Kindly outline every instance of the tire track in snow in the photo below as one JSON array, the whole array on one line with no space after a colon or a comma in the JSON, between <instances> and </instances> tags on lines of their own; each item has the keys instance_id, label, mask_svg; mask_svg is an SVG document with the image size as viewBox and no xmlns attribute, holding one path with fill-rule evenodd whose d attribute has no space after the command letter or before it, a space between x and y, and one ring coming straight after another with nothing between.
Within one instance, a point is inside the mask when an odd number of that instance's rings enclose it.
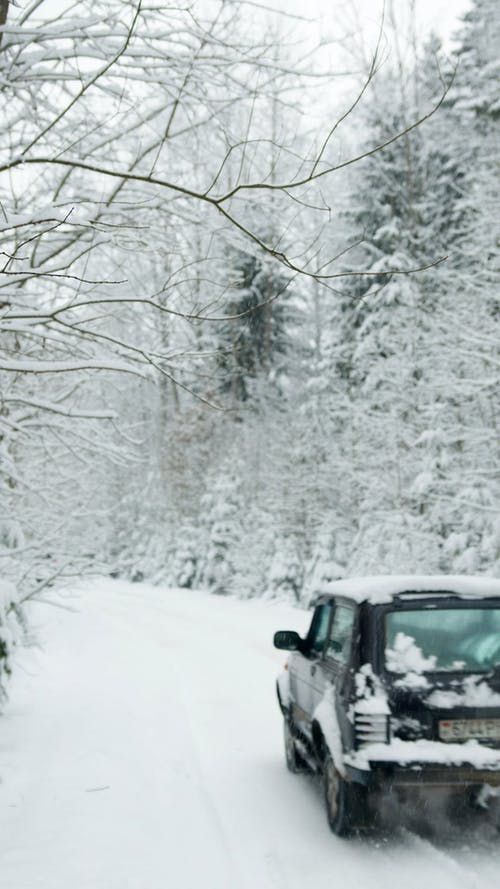
<instances>
[{"instance_id":1,"label":"tire track in snow","mask_svg":"<svg viewBox=\"0 0 500 889\"><path fill-rule=\"evenodd\" d=\"M172 614L167 604L158 602L144 614L143 602L139 596L134 598L140 612L135 616L133 624L135 636L140 626L145 631L148 643L153 640L163 648L165 661L164 665L168 670L170 677L170 690L169 708L174 707L176 712L175 722L177 726L181 723L187 730L183 731L183 751L190 780L194 777L194 784L204 808L207 821L215 831L230 872L227 878L227 889L233 889L237 886L243 889L255 889L248 882L233 852L226 828L213 798L213 791L209 788L196 740L196 729L188 706L189 692L176 659L182 646L179 640L182 636L177 628L174 654L168 644L168 633L172 634L172 626L165 627L157 618L152 624L149 612L153 611L158 615L180 622L182 629L191 628L193 622L181 612ZM130 607L124 609L120 623L123 630L130 631ZM116 603L111 610L110 618L116 627ZM218 884L216 889L223 889L222 885ZM129 619L123 618L126 613Z\"/></svg>"}]
</instances>

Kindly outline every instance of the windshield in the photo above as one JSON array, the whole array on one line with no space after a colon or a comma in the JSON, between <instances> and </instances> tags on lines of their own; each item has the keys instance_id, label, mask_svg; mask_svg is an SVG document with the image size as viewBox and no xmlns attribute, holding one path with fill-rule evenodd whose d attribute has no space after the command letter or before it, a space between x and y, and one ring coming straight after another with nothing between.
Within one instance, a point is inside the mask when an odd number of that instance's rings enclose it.
<instances>
[{"instance_id":1,"label":"windshield","mask_svg":"<svg viewBox=\"0 0 500 889\"><path fill-rule=\"evenodd\" d=\"M418 610L400 610L387 613L385 617L385 668L391 672L404 674L410 672L422 673L434 671L452 670L472 672L487 671L500 663L500 607L480 608L451 608L434 607Z\"/></svg>"}]
</instances>

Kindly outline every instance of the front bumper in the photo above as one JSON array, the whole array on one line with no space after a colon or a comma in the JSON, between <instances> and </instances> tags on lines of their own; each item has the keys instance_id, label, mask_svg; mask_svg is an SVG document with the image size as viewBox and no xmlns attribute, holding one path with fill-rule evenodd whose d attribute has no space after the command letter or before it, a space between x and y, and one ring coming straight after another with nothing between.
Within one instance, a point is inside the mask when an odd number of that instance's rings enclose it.
<instances>
[{"instance_id":1,"label":"front bumper","mask_svg":"<svg viewBox=\"0 0 500 889\"><path fill-rule=\"evenodd\" d=\"M381 789L391 787L411 787L428 788L437 787L453 789L468 787L485 784L500 789L500 770L478 769L467 766L443 766L439 764L417 763L406 766L387 763L374 763L370 771L358 769L352 766L346 766L348 779L364 785L372 789Z\"/></svg>"},{"instance_id":2,"label":"front bumper","mask_svg":"<svg viewBox=\"0 0 500 889\"><path fill-rule=\"evenodd\" d=\"M387 744L380 743L370 744L345 756L345 765L348 777L369 787L396 786L413 786L454 787L487 784L493 787L500 787L500 749L487 747L472 741L460 744L424 740L407 742L396 739Z\"/></svg>"}]
</instances>

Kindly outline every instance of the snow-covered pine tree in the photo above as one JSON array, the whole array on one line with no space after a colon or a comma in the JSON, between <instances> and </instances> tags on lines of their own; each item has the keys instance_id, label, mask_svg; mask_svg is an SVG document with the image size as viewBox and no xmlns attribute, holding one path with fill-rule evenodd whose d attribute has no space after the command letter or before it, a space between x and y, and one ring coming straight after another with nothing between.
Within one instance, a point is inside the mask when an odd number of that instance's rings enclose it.
<instances>
[{"instance_id":1,"label":"snow-covered pine tree","mask_svg":"<svg viewBox=\"0 0 500 889\"><path fill-rule=\"evenodd\" d=\"M500 559L498 506L500 469L498 442L499 415L497 394L499 381L500 291L500 223L498 209L500 202L500 103L498 87L500 72L498 49L500 42L500 7L491 0L474 0L459 31L456 56L457 66L454 82L447 101L449 149L460 157L463 174L458 184L460 195L456 204L457 214L454 239L447 271L447 312L443 319L442 345L450 381L447 402L450 430L454 428L455 448L447 473L453 480L445 508L454 515L454 527L445 546L448 562L457 570L498 570Z\"/></svg>"},{"instance_id":2,"label":"snow-covered pine tree","mask_svg":"<svg viewBox=\"0 0 500 889\"><path fill-rule=\"evenodd\" d=\"M277 377L286 347L286 319L290 277L283 273L274 262L254 251L230 248L227 256L228 266L227 273L228 283L224 306L228 319L218 325L218 362L220 369L220 387L222 392L230 393L233 403L247 401L253 394L257 378L261 375Z\"/></svg>"},{"instance_id":3,"label":"snow-covered pine tree","mask_svg":"<svg viewBox=\"0 0 500 889\"><path fill-rule=\"evenodd\" d=\"M370 157L353 181L353 240L361 240L349 258L359 267L362 263L367 274L347 282L339 305L337 367L351 406L343 440L344 456L355 464L357 516L351 516L351 526L357 530L349 563L349 571L417 569L424 563L430 568L440 565L440 542L427 515L436 479L427 473L424 489L419 452L419 436L425 429L441 380L436 377L440 304L443 293L439 269L431 264L446 254L453 231L460 162L449 153L438 111L433 119ZM402 131L431 106L440 87L434 46L431 41L408 82L395 72L388 72L377 80L365 118L370 145L384 143L394 131ZM432 65L435 75L431 81L428 72ZM426 272L414 271L432 265Z\"/></svg>"}]
</instances>

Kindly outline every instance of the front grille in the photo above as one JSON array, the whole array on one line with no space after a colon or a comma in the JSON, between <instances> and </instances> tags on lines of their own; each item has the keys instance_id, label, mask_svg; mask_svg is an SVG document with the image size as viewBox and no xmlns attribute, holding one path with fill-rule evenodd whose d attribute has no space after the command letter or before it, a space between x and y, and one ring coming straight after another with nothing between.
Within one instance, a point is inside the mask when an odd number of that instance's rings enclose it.
<instances>
[{"instance_id":1,"label":"front grille","mask_svg":"<svg viewBox=\"0 0 500 889\"><path fill-rule=\"evenodd\" d=\"M372 743L386 743L389 741L388 718L386 714L375 714L355 713L355 720L354 725L356 742L358 747Z\"/></svg>"}]
</instances>

